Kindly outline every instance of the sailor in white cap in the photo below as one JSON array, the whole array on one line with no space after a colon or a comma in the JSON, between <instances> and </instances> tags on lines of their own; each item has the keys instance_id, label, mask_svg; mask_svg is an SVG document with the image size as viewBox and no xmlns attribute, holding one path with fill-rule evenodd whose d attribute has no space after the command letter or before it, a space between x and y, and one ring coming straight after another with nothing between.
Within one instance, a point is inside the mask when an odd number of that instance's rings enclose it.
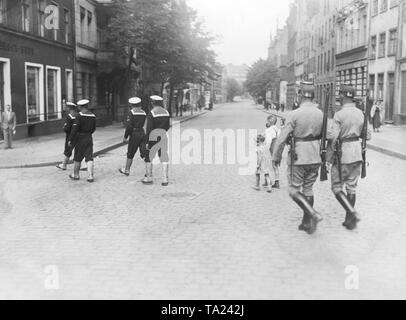
<instances>
[{"instance_id":1,"label":"sailor in white cap","mask_svg":"<svg viewBox=\"0 0 406 320\"><path fill-rule=\"evenodd\" d=\"M79 174L81 162L84 158L87 164L88 177L87 182L94 182L94 178L93 174L94 170L93 157L93 140L92 135L96 129L96 116L88 110L89 100L84 99L79 101L77 104L82 110L77 114L69 139L69 144L71 147L75 141L74 168L74 173L68 176L73 180L80 180Z\"/></svg>"},{"instance_id":2,"label":"sailor in white cap","mask_svg":"<svg viewBox=\"0 0 406 320\"><path fill-rule=\"evenodd\" d=\"M152 173L152 161L158 152L163 168L163 177L162 186L168 186L168 169L169 165L168 144L168 139L167 132L170 127L170 115L168 111L162 107L163 98L155 95L150 97L153 108L147 116L147 126L148 148L147 157L145 158L146 168L146 175L142 182L145 184L153 184Z\"/></svg>"},{"instance_id":3,"label":"sailor in white cap","mask_svg":"<svg viewBox=\"0 0 406 320\"><path fill-rule=\"evenodd\" d=\"M64 155L65 157L62 163L57 165L57 168L61 170L66 171L69 160L72 155L74 144L71 147L69 144L69 138L76 116L78 110L76 104L71 102L66 102L66 106L69 112L65 120L64 124L63 129L66 134L64 151Z\"/></svg>"},{"instance_id":4,"label":"sailor in white cap","mask_svg":"<svg viewBox=\"0 0 406 320\"><path fill-rule=\"evenodd\" d=\"M135 154L140 148L140 155L143 160L147 155L146 142L146 136L144 128L147 116L145 112L141 107L141 99L137 97L129 98L129 103L132 108L128 114L127 120L127 124L124 136L124 142L128 142L127 141L129 137L129 141L127 153L127 159L126 164L124 168L119 169L119 172L127 176L131 175L130 174L130 169L132 165Z\"/></svg>"}]
</instances>

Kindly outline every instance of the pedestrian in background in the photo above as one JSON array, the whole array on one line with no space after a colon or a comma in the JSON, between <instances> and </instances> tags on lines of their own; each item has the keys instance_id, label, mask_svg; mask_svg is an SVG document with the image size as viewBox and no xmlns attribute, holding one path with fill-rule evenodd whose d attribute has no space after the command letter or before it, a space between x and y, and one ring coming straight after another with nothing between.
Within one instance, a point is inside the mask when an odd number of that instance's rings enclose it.
<instances>
[{"instance_id":1,"label":"pedestrian in background","mask_svg":"<svg viewBox=\"0 0 406 320\"><path fill-rule=\"evenodd\" d=\"M69 112L65 120L64 124L63 129L66 135L65 141L64 154L65 157L61 164L58 164L57 167L59 169L65 171L67 170L67 165L71 156L72 156L74 146L74 142L73 140L72 145L69 145L69 139L75 119L76 119L77 111L78 113L77 105L71 102L67 102L66 107L68 108L68 112Z\"/></svg>"},{"instance_id":2,"label":"pedestrian in background","mask_svg":"<svg viewBox=\"0 0 406 320\"><path fill-rule=\"evenodd\" d=\"M130 169L132 165L135 155L139 148L141 158L144 160L147 154L146 143L146 134L144 128L145 123L147 115L141 107L141 99L137 97L132 97L134 98L129 99L129 103L132 108L129 113L127 119L127 124L124 136L124 142L126 142L129 137L129 142L127 152L127 158L125 168L119 169L119 172L127 176L131 175L130 174Z\"/></svg>"},{"instance_id":3,"label":"pedestrian in background","mask_svg":"<svg viewBox=\"0 0 406 320\"><path fill-rule=\"evenodd\" d=\"M380 128L382 124L383 108L383 101L382 99L378 99L374 104L371 109L370 116L371 116L373 128L374 132L380 132Z\"/></svg>"},{"instance_id":4,"label":"pedestrian in background","mask_svg":"<svg viewBox=\"0 0 406 320\"><path fill-rule=\"evenodd\" d=\"M94 174L93 151L93 134L96 130L96 116L88 109L90 101L86 99L78 101L77 105L82 109L77 115L69 138L69 145L72 146L75 144L74 161L74 172L68 176L73 180L79 180L80 178L79 173L82 161L85 159L87 166L88 176L87 181L91 183L94 182Z\"/></svg>"},{"instance_id":5,"label":"pedestrian in background","mask_svg":"<svg viewBox=\"0 0 406 320\"><path fill-rule=\"evenodd\" d=\"M168 137L167 132L170 128L170 114L162 105L162 97L155 95L150 97L153 107L147 116L147 154L145 158L146 173L142 183L148 185L153 184L153 179L152 175L153 167L152 162L158 152L160 160L162 164L163 174L162 186L169 186L168 177L169 162L168 145Z\"/></svg>"},{"instance_id":6,"label":"pedestrian in background","mask_svg":"<svg viewBox=\"0 0 406 320\"><path fill-rule=\"evenodd\" d=\"M7 103L5 111L1 113L1 128L3 133L5 145L5 149L12 149L13 139L13 135L17 134L16 133L16 122L17 122L15 113L11 110L11 105Z\"/></svg>"},{"instance_id":7,"label":"pedestrian in background","mask_svg":"<svg viewBox=\"0 0 406 320\"><path fill-rule=\"evenodd\" d=\"M278 137L280 133L280 130L277 125L277 117L273 115L270 116L268 116L267 121L265 133L267 149L269 153L271 159L272 169L274 176L274 183L271 188L279 189L280 188L279 181L279 167L274 165L272 161L272 155ZM267 187L266 183L264 186ZM264 182L267 183L267 181Z\"/></svg>"},{"instance_id":8,"label":"pedestrian in background","mask_svg":"<svg viewBox=\"0 0 406 320\"><path fill-rule=\"evenodd\" d=\"M267 192L270 193L272 192L272 185L270 177L270 173L271 161L272 161L269 150L266 143L266 138L263 134L259 134L256 141L257 147L257 161L256 180L256 184L254 187L255 190L260 191L261 189L260 184L261 178L261 174L265 175L264 176L267 189Z\"/></svg>"}]
</instances>

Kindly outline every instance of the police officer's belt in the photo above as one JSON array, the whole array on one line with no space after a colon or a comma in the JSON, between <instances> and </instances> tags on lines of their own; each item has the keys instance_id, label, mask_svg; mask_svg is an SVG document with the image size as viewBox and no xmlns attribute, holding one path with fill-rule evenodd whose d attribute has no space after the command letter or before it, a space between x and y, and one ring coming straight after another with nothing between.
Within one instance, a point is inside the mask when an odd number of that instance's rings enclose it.
<instances>
[{"instance_id":1,"label":"police officer's belt","mask_svg":"<svg viewBox=\"0 0 406 320\"><path fill-rule=\"evenodd\" d=\"M296 142L306 142L317 141L321 139L321 137L307 136L309 137L299 138L295 138Z\"/></svg>"},{"instance_id":2,"label":"police officer's belt","mask_svg":"<svg viewBox=\"0 0 406 320\"><path fill-rule=\"evenodd\" d=\"M84 135L82 136L91 135L93 134L90 132L79 132L78 135Z\"/></svg>"},{"instance_id":3,"label":"police officer's belt","mask_svg":"<svg viewBox=\"0 0 406 320\"><path fill-rule=\"evenodd\" d=\"M340 140L342 144L343 143L347 143L352 142L359 141L359 137L352 137L350 138L345 138Z\"/></svg>"},{"instance_id":4,"label":"police officer's belt","mask_svg":"<svg viewBox=\"0 0 406 320\"><path fill-rule=\"evenodd\" d=\"M142 126L141 128L133 128L134 133L135 132L142 131L144 130Z\"/></svg>"}]
</instances>

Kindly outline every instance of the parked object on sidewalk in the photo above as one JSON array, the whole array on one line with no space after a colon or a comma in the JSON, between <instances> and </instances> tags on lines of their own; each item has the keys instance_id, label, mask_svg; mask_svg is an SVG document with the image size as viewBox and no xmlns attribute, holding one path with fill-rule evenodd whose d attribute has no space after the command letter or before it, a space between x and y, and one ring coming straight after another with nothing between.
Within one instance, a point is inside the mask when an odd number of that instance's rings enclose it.
<instances>
[{"instance_id":1,"label":"parked object on sidewalk","mask_svg":"<svg viewBox=\"0 0 406 320\"><path fill-rule=\"evenodd\" d=\"M158 96L151 96L150 98L152 102L153 108L147 116L147 151L145 159L146 165L146 173L145 178L141 181L145 184L153 184L152 173L152 161L158 153L158 155L162 164L163 177L162 186L168 186L169 183L168 178L169 156L168 151L168 137L167 132L170 127L170 115L168 111L162 107L162 98Z\"/></svg>"},{"instance_id":2,"label":"parked object on sidewalk","mask_svg":"<svg viewBox=\"0 0 406 320\"><path fill-rule=\"evenodd\" d=\"M322 129L323 119L323 113L318 109L317 104L313 103L315 89L312 83L302 82L301 87L302 103L300 108L292 112L277 140L272 157L274 165L279 167L285 145L290 143L290 148L288 160L288 172L289 194L293 201L302 209L304 214L302 222L299 226L299 230L312 234L316 231L317 225L322 219L321 215L314 209L314 199L313 186L317 179L321 163L320 154L320 137Z\"/></svg>"},{"instance_id":3,"label":"parked object on sidewalk","mask_svg":"<svg viewBox=\"0 0 406 320\"><path fill-rule=\"evenodd\" d=\"M78 180L79 178L80 163L85 159L87 166L88 175L87 182L94 182L93 148L93 134L96 130L96 116L88 110L89 100L81 100L76 104L82 109L77 115L73 125L69 140L69 145L72 146L75 142L74 159L74 172L69 177L73 180Z\"/></svg>"},{"instance_id":4,"label":"parked object on sidewalk","mask_svg":"<svg viewBox=\"0 0 406 320\"><path fill-rule=\"evenodd\" d=\"M11 105L7 103L5 111L0 114L1 118L0 120L1 128L4 137L5 149L12 149L13 141L13 137L16 133L16 117L15 113L11 109Z\"/></svg>"},{"instance_id":5,"label":"parked object on sidewalk","mask_svg":"<svg viewBox=\"0 0 406 320\"><path fill-rule=\"evenodd\" d=\"M129 139L127 154L126 164L125 168L119 169L119 172L127 176L131 175L130 174L130 170L135 156L139 148L141 158L144 160L147 154L146 143L146 134L144 128L147 116L145 112L141 107L141 99L137 97L132 97L134 98L129 99L129 103L132 108L128 114L127 119L127 123L125 132L124 137L124 143Z\"/></svg>"},{"instance_id":6,"label":"parked object on sidewalk","mask_svg":"<svg viewBox=\"0 0 406 320\"><path fill-rule=\"evenodd\" d=\"M340 87L340 100L343 108L334 115L334 125L328 138L336 146L335 153L331 165L331 188L337 200L346 211L345 220L342 225L349 230L355 229L360 219L358 214L354 207L356 198L356 192L359 179L361 175L361 169L363 161L362 150L360 139L363 133L364 124L367 123L367 114L358 109L353 101L355 89L352 85L345 84ZM344 194L344 186L346 190Z\"/></svg>"},{"instance_id":7,"label":"parked object on sidewalk","mask_svg":"<svg viewBox=\"0 0 406 320\"><path fill-rule=\"evenodd\" d=\"M383 101L382 99L378 99L374 104L371 109L370 116L372 120L372 123L374 132L380 132L380 128L383 122Z\"/></svg>"}]
</instances>

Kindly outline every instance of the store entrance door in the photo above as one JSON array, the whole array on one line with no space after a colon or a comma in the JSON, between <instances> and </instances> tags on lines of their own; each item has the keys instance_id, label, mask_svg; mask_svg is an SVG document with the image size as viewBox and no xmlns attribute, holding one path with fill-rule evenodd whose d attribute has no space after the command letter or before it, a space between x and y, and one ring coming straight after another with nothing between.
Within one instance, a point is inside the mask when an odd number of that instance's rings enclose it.
<instances>
[{"instance_id":1,"label":"store entrance door","mask_svg":"<svg viewBox=\"0 0 406 320\"><path fill-rule=\"evenodd\" d=\"M385 118L387 118L385 120L389 122L393 121L394 107L395 87L395 75L393 74L388 74L388 100L386 104L386 110L385 114L386 114Z\"/></svg>"}]
</instances>

